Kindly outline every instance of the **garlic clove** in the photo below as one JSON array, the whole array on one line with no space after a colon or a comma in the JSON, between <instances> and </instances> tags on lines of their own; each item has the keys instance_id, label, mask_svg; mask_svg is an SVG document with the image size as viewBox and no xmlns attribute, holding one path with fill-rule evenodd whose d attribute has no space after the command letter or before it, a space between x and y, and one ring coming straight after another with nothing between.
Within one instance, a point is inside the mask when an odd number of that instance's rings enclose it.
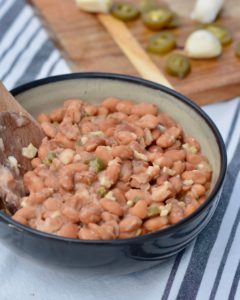
<instances>
[{"instance_id":1,"label":"garlic clove","mask_svg":"<svg viewBox=\"0 0 240 300\"><path fill-rule=\"evenodd\" d=\"M191 16L192 19L198 21L202 23L209 23L213 22L216 18L224 3L224 0L197 0Z\"/></svg>"},{"instance_id":2,"label":"garlic clove","mask_svg":"<svg viewBox=\"0 0 240 300\"><path fill-rule=\"evenodd\" d=\"M185 51L187 56L191 58L195 58L199 59L204 58L213 58L219 56L222 52L222 47L219 41L213 34L206 30L198 30L194 32L188 37L188 38L185 44Z\"/></svg>"},{"instance_id":3,"label":"garlic clove","mask_svg":"<svg viewBox=\"0 0 240 300\"><path fill-rule=\"evenodd\" d=\"M79 8L84 11L88 12L97 13L108 13L110 10L112 6L112 0L75 0L78 7Z\"/></svg>"}]
</instances>

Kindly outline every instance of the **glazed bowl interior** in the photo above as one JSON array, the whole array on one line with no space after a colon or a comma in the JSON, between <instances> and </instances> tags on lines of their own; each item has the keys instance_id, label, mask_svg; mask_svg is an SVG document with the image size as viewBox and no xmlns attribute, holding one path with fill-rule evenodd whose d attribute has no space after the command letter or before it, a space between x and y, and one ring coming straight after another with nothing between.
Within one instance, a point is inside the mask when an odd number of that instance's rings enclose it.
<instances>
[{"instance_id":1,"label":"glazed bowl interior","mask_svg":"<svg viewBox=\"0 0 240 300\"><path fill-rule=\"evenodd\" d=\"M203 113L199 113L199 108L177 93L168 89L163 87L159 90L159 85L152 84L142 80L123 76L113 76L99 73L93 74L82 73L70 75L60 76L54 78L50 78L27 85L23 91L17 89L13 91L17 100L32 114L36 116L41 112L50 112L53 108L61 106L66 99L75 98L79 98L90 103L99 103L107 97L114 97L122 99L129 99L138 102L147 102L156 104L162 112L167 113L183 126L186 133L196 138L201 144L202 151L208 158L211 164L213 171L211 191L219 178L221 170L221 156L219 144L211 128L212 124L203 117Z\"/></svg>"}]
</instances>

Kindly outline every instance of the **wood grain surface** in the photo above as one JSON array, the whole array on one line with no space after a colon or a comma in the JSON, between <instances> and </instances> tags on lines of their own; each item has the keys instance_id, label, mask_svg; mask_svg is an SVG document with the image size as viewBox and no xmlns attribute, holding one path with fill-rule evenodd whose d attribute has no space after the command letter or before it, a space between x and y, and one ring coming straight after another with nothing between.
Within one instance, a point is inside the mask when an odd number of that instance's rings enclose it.
<instances>
[{"instance_id":1,"label":"wood grain surface","mask_svg":"<svg viewBox=\"0 0 240 300\"><path fill-rule=\"evenodd\" d=\"M77 9L76 5L74 0L29 0L36 10L42 19L51 36L64 55L73 71L102 71L128 74L137 76L142 75L135 63L137 59L133 60L126 56L126 51L116 43L96 15L83 12ZM227 0L222 14L221 23L230 29L234 38L233 44L225 48L222 55L218 59L202 60L191 60L192 68L191 74L186 78L182 80L166 76L167 81L178 91L189 97L201 105L227 99L240 95L240 60L235 57L234 52L234 42L240 40L240 0ZM165 0L171 7L182 16L182 26L178 29L172 30L176 35L180 52L184 44L186 37L196 28L197 24L186 18L193 7L194 1L188 0L174 1L176 0ZM153 33L142 24L141 20L127 23L127 29L131 32L130 36L137 41L129 40L130 45L136 42L141 45L143 52L148 39ZM162 72L164 72L164 65L166 60L166 56L149 55L152 62ZM127 2L139 2L131 0ZM125 48L128 50L128 43Z\"/></svg>"},{"instance_id":2,"label":"wood grain surface","mask_svg":"<svg viewBox=\"0 0 240 300\"><path fill-rule=\"evenodd\" d=\"M8 164L8 157L12 156L16 158L20 166L20 171L21 175L32 169L30 160L22 156L22 148L28 146L31 142L37 149L40 145L42 140L45 136L38 122L24 109L6 89L4 85L0 81L0 129L1 143L3 143L0 148L0 164L7 166Z\"/></svg>"}]
</instances>

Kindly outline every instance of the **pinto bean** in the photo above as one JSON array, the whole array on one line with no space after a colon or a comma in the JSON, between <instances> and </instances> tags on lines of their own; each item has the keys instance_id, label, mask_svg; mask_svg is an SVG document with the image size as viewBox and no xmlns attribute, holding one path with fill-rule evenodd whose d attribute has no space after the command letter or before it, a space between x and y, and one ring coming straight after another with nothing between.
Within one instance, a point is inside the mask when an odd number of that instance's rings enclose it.
<instances>
[{"instance_id":1,"label":"pinto bean","mask_svg":"<svg viewBox=\"0 0 240 300\"><path fill-rule=\"evenodd\" d=\"M101 216L103 221L107 222L108 221L114 221L119 222L119 217L116 215L107 211L103 211Z\"/></svg>"},{"instance_id":2,"label":"pinto bean","mask_svg":"<svg viewBox=\"0 0 240 300\"><path fill-rule=\"evenodd\" d=\"M57 233L60 237L61 236L68 238L77 238L79 230L77 225L72 223L66 223L66 225L65 223Z\"/></svg>"},{"instance_id":3,"label":"pinto bean","mask_svg":"<svg viewBox=\"0 0 240 300\"><path fill-rule=\"evenodd\" d=\"M42 178L38 177L33 171L28 171L24 176L23 181L25 186L27 186L28 190L31 192L37 192L43 189L44 188L44 184Z\"/></svg>"},{"instance_id":4,"label":"pinto bean","mask_svg":"<svg viewBox=\"0 0 240 300\"><path fill-rule=\"evenodd\" d=\"M57 231L61 228L64 223L63 218L62 219L61 215L56 214L56 212L53 212L54 215L54 213L58 216L50 217L49 217L44 220L39 221L36 225L36 229L40 230L41 231L49 233L53 233Z\"/></svg>"},{"instance_id":5,"label":"pinto bean","mask_svg":"<svg viewBox=\"0 0 240 300\"><path fill-rule=\"evenodd\" d=\"M100 201L100 203L103 209L109 212L118 216L122 216L123 214L123 209L118 202L114 201L104 198L103 197Z\"/></svg>"},{"instance_id":6,"label":"pinto bean","mask_svg":"<svg viewBox=\"0 0 240 300\"><path fill-rule=\"evenodd\" d=\"M199 204L197 200L191 197L186 197L185 200L185 204L186 204L184 208L185 214L185 216L187 216L193 213L199 206Z\"/></svg>"},{"instance_id":7,"label":"pinto bean","mask_svg":"<svg viewBox=\"0 0 240 300\"><path fill-rule=\"evenodd\" d=\"M169 180L172 185L174 190L176 193L177 194L181 192L182 188L182 182L180 178L181 177L175 176L173 178L172 176Z\"/></svg>"},{"instance_id":8,"label":"pinto bean","mask_svg":"<svg viewBox=\"0 0 240 300\"><path fill-rule=\"evenodd\" d=\"M82 207L79 215L80 221L85 224L92 223L98 223L101 219L101 213L102 213L101 209L97 208L98 207L91 205L86 206Z\"/></svg>"},{"instance_id":9,"label":"pinto bean","mask_svg":"<svg viewBox=\"0 0 240 300\"><path fill-rule=\"evenodd\" d=\"M46 210L50 211L54 211L62 209L61 208L61 201L59 201L59 199L51 197L47 199L46 199L43 204L43 206Z\"/></svg>"},{"instance_id":10,"label":"pinto bean","mask_svg":"<svg viewBox=\"0 0 240 300\"><path fill-rule=\"evenodd\" d=\"M182 179L185 180L191 180L194 182L192 183L205 184L207 182L207 178L205 173L197 170L192 170L194 171L186 171L183 173L182 174Z\"/></svg>"},{"instance_id":11,"label":"pinto bean","mask_svg":"<svg viewBox=\"0 0 240 300\"><path fill-rule=\"evenodd\" d=\"M137 135L135 133L126 131L118 131L114 133L114 137L119 144L122 145L126 145L133 141L137 139Z\"/></svg>"},{"instance_id":12,"label":"pinto bean","mask_svg":"<svg viewBox=\"0 0 240 300\"><path fill-rule=\"evenodd\" d=\"M157 106L153 104L143 103L139 103L141 104L137 104L132 107L132 114L136 115L140 117L141 117L147 114L156 115L157 115L158 111Z\"/></svg>"},{"instance_id":13,"label":"pinto bean","mask_svg":"<svg viewBox=\"0 0 240 300\"><path fill-rule=\"evenodd\" d=\"M153 139L156 140L161 136L161 131L157 128L156 128L151 131Z\"/></svg>"},{"instance_id":14,"label":"pinto bean","mask_svg":"<svg viewBox=\"0 0 240 300\"><path fill-rule=\"evenodd\" d=\"M132 174L133 170L131 162L128 160L127 160L123 162L121 166L120 174L119 179L124 182L128 182Z\"/></svg>"},{"instance_id":15,"label":"pinto bean","mask_svg":"<svg viewBox=\"0 0 240 300\"><path fill-rule=\"evenodd\" d=\"M206 191L206 189L203 185L199 184L195 184L193 185L191 190L196 198L203 197L201 196L205 195Z\"/></svg>"},{"instance_id":16,"label":"pinto bean","mask_svg":"<svg viewBox=\"0 0 240 300\"><path fill-rule=\"evenodd\" d=\"M116 110L120 112L122 112L126 114L130 115L133 107L134 105L132 101L126 100L122 100L118 102L116 106Z\"/></svg>"},{"instance_id":17,"label":"pinto bean","mask_svg":"<svg viewBox=\"0 0 240 300\"><path fill-rule=\"evenodd\" d=\"M74 141L67 138L63 133L59 132L58 132L55 137L54 140L59 146L62 146L68 148L74 149L75 147L75 143Z\"/></svg>"},{"instance_id":18,"label":"pinto bean","mask_svg":"<svg viewBox=\"0 0 240 300\"><path fill-rule=\"evenodd\" d=\"M120 232L130 232L135 231L141 227L142 221L139 217L135 216L126 216L119 224L119 225Z\"/></svg>"},{"instance_id":19,"label":"pinto bean","mask_svg":"<svg viewBox=\"0 0 240 300\"><path fill-rule=\"evenodd\" d=\"M180 141L179 140L175 140L177 141L172 145L170 147L169 146L167 150L180 150L182 145Z\"/></svg>"},{"instance_id":20,"label":"pinto bean","mask_svg":"<svg viewBox=\"0 0 240 300\"><path fill-rule=\"evenodd\" d=\"M168 181L169 177L170 176L166 173L163 173L158 177L156 182L158 186L165 184L163 183L167 181Z\"/></svg>"},{"instance_id":21,"label":"pinto bean","mask_svg":"<svg viewBox=\"0 0 240 300\"><path fill-rule=\"evenodd\" d=\"M153 187L152 190L152 197L153 201L157 202L161 202L167 199L171 194L172 184L171 186L170 182L166 182L161 186L157 187Z\"/></svg>"},{"instance_id":22,"label":"pinto bean","mask_svg":"<svg viewBox=\"0 0 240 300\"><path fill-rule=\"evenodd\" d=\"M72 191L74 188L74 180L72 172L70 172L66 169L62 169L61 173L59 177L59 183L62 188L67 191Z\"/></svg>"},{"instance_id":23,"label":"pinto bean","mask_svg":"<svg viewBox=\"0 0 240 300\"><path fill-rule=\"evenodd\" d=\"M81 100L75 99L71 99L69 100L64 102L64 107L66 108L64 117L64 121L66 119L72 123L79 123L82 117L82 104L83 104Z\"/></svg>"},{"instance_id":24,"label":"pinto bean","mask_svg":"<svg viewBox=\"0 0 240 300\"><path fill-rule=\"evenodd\" d=\"M38 150L38 156L42 161L47 155L47 154L55 149L56 149L56 145L54 141L53 140L49 141L46 137L42 140L42 142Z\"/></svg>"},{"instance_id":25,"label":"pinto bean","mask_svg":"<svg viewBox=\"0 0 240 300\"><path fill-rule=\"evenodd\" d=\"M19 217L20 219L22 218L28 220L36 216L36 211L34 207L32 206L28 206L26 207L20 208L14 215L15 220L18 221Z\"/></svg>"},{"instance_id":26,"label":"pinto bean","mask_svg":"<svg viewBox=\"0 0 240 300\"><path fill-rule=\"evenodd\" d=\"M98 130L98 126L95 124L89 121L87 121L81 125L81 134L83 135L88 134L92 132L94 132Z\"/></svg>"},{"instance_id":27,"label":"pinto bean","mask_svg":"<svg viewBox=\"0 0 240 300\"><path fill-rule=\"evenodd\" d=\"M42 113L38 115L37 120L39 123L50 122L50 117L47 115L43 113Z\"/></svg>"},{"instance_id":28,"label":"pinto bean","mask_svg":"<svg viewBox=\"0 0 240 300\"><path fill-rule=\"evenodd\" d=\"M116 110L117 105L120 101L121 100L112 97L108 97L110 98L107 98L103 101L101 105L105 107L111 112L115 112Z\"/></svg>"},{"instance_id":29,"label":"pinto bean","mask_svg":"<svg viewBox=\"0 0 240 300\"><path fill-rule=\"evenodd\" d=\"M160 217L155 217L151 218L144 222L143 227L149 232L155 231L159 230L168 224L168 219L167 217L163 217L159 216Z\"/></svg>"},{"instance_id":30,"label":"pinto bean","mask_svg":"<svg viewBox=\"0 0 240 300\"><path fill-rule=\"evenodd\" d=\"M55 125L48 122L44 122L40 124L42 125L41 126L44 132L48 137L53 138L54 138L57 133L57 127Z\"/></svg>"},{"instance_id":31,"label":"pinto bean","mask_svg":"<svg viewBox=\"0 0 240 300\"><path fill-rule=\"evenodd\" d=\"M147 202L143 200L139 200L134 206L129 209L129 214L135 216L136 216L141 219L144 219L147 215Z\"/></svg>"},{"instance_id":32,"label":"pinto bean","mask_svg":"<svg viewBox=\"0 0 240 300\"><path fill-rule=\"evenodd\" d=\"M111 223L105 223L101 225L93 224L95 223L90 223L89 225L88 223L88 228L92 231L97 235L99 236L101 240L105 240L114 239L116 238L115 230Z\"/></svg>"},{"instance_id":33,"label":"pinto bean","mask_svg":"<svg viewBox=\"0 0 240 300\"><path fill-rule=\"evenodd\" d=\"M180 128L176 127L171 127L165 131L157 140L156 142L157 144L158 145L163 148L167 148L173 145L176 141L176 140L179 136L181 132Z\"/></svg>"},{"instance_id":34,"label":"pinto bean","mask_svg":"<svg viewBox=\"0 0 240 300\"><path fill-rule=\"evenodd\" d=\"M165 154L159 153L155 153L155 156L153 161L154 163L155 164L161 167L161 168L165 167L170 168L173 166L173 160L169 157L165 156Z\"/></svg>"},{"instance_id":35,"label":"pinto bean","mask_svg":"<svg viewBox=\"0 0 240 300\"><path fill-rule=\"evenodd\" d=\"M171 117L164 113L160 113L156 116L158 116L158 120L160 124L164 126L166 128L168 128L176 126L176 123Z\"/></svg>"},{"instance_id":36,"label":"pinto bean","mask_svg":"<svg viewBox=\"0 0 240 300\"><path fill-rule=\"evenodd\" d=\"M168 150L170 151L166 151L164 154L164 156L170 158L173 162L178 161L184 161L186 156L185 151L183 150Z\"/></svg>"},{"instance_id":37,"label":"pinto bean","mask_svg":"<svg viewBox=\"0 0 240 300\"><path fill-rule=\"evenodd\" d=\"M122 159L132 159L133 157L133 153L132 149L128 146L124 145L122 145L118 146L112 147L112 154L114 158L117 157L121 158Z\"/></svg>"},{"instance_id":38,"label":"pinto bean","mask_svg":"<svg viewBox=\"0 0 240 300\"><path fill-rule=\"evenodd\" d=\"M40 166L42 162L41 161L39 157L35 157L37 158L32 159L31 164L33 168L35 168L39 166L39 164Z\"/></svg>"},{"instance_id":39,"label":"pinto bean","mask_svg":"<svg viewBox=\"0 0 240 300\"><path fill-rule=\"evenodd\" d=\"M97 157L104 161L105 164L106 162L106 164L113 159L113 157L111 153L111 148L108 146L98 146L96 149L95 153Z\"/></svg>"},{"instance_id":40,"label":"pinto bean","mask_svg":"<svg viewBox=\"0 0 240 300\"><path fill-rule=\"evenodd\" d=\"M182 219L184 218L184 211L183 209L179 204L177 200L173 199L173 200L167 202L172 204L171 210L169 216L169 220L170 224L174 224L178 222Z\"/></svg>"},{"instance_id":41,"label":"pinto bean","mask_svg":"<svg viewBox=\"0 0 240 300\"><path fill-rule=\"evenodd\" d=\"M65 111L64 108L57 108L55 109L51 112L49 116L52 122L55 122L60 123L63 119Z\"/></svg>"},{"instance_id":42,"label":"pinto bean","mask_svg":"<svg viewBox=\"0 0 240 300\"><path fill-rule=\"evenodd\" d=\"M84 110L85 114L89 116L93 116L97 115L98 111L98 107L94 105L86 105L84 108Z\"/></svg>"},{"instance_id":43,"label":"pinto bean","mask_svg":"<svg viewBox=\"0 0 240 300\"><path fill-rule=\"evenodd\" d=\"M23 216L14 214L12 217L13 220L23 225L28 225L28 220L25 218ZM39 120L38 120L39 122L41 121Z\"/></svg>"},{"instance_id":44,"label":"pinto bean","mask_svg":"<svg viewBox=\"0 0 240 300\"><path fill-rule=\"evenodd\" d=\"M97 232L90 229L86 227L84 227L80 229L78 233L78 237L83 240L99 240L100 238L100 237L97 233Z\"/></svg>"},{"instance_id":45,"label":"pinto bean","mask_svg":"<svg viewBox=\"0 0 240 300\"><path fill-rule=\"evenodd\" d=\"M185 162L181 161L175 161L173 164L172 168L176 173L178 175L182 174L185 170Z\"/></svg>"},{"instance_id":46,"label":"pinto bean","mask_svg":"<svg viewBox=\"0 0 240 300\"><path fill-rule=\"evenodd\" d=\"M202 155L198 154L194 154L190 152L187 152L186 161L191 164L196 165L201 163L204 159Z\"/></svg>"},{"instance_id":47,"label":"pinto bean","mask_svg":"<svg viewBox=\"0 0 240 300\"><path fill-rule=\"evenodd\" d=\"M127 121L130 123L134 123L140 118L136 115L132 114L127 117Z\"/></svg>"},{"instance_id":48,"label":"pinto bean","mask_svg":"<svg viewBox=\"0 0 240 300\"><path fill-rule=\"evenodd\" d=\"M59 125L59 129L61 132L67 139L76 141L78 138L80 134L80 132L79 127L75 124L69 123L65 122L67 123L62 123Z\"/></svg>"},{"instance_id":49,"label":"pinto bean","mask_svg":"<svg viewBox=\"0 0 240 300\"><path fill-rule=\"evenodd\" d=\"M158 123L158 118L155 116L150 114L146 114L140 118L137 122L138 125L143 128L153 129L157 127Z\"/></svg>"},{"instance_id":50,"label":"pinto bean","mask_svg":"<svg viewBox=\"0 0 240 300\"><path fill-rule=\"evenodd\" d=\"M63 206L62 212L64 216L68 218L71 222L75 223L79 222L80 218L79 211L78 211L75 209L74 208L65 206L64 208Z\"/></svg>"}]
</instances>

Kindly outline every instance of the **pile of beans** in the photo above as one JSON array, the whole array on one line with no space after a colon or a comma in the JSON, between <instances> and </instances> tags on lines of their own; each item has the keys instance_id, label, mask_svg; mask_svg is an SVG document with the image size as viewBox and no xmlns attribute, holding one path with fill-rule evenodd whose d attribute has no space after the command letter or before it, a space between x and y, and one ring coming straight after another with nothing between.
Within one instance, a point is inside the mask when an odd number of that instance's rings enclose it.
<instances>
[{"instance_id":1,"label":"pile of beans","mask_svg":"<svg viewBox=\"0 0 240 300\"><path fill-rule=\"evenodd\" d=\"M21 199L21 208L13 215L13 219L23 224L44 232L50 233L65 237L92 240L102 240L130 238L165 228L178 222L192 213L205 201L210 185L212 170L206 157L202 155L199 143L192 137L186 135L181 126L165 113L160 112L155 105L144 103L136 104L131 101L112 98L107 98L99 105L91 105L77 99L72 99L65 101L63 106L54 110L49 114L40 114L38 119L46 136L39 147L37 156L31 160L33 169L24 175L24 184L29 194Z\"/></svg>"}]
</instances>

